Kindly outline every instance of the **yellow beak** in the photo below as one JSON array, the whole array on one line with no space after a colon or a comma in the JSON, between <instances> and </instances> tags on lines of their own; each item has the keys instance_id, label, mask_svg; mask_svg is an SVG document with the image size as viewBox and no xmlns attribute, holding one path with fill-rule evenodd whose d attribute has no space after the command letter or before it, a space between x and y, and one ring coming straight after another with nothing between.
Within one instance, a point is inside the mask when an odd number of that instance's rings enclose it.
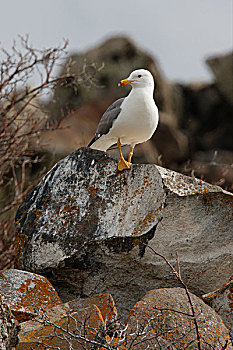
<instances>
[{"instance_id":1,"label":"yellow beak","mask_svg":"<svg viewBox=\"0 0 233 350\"><path fill-rule=\"evenodd\" d=\"M124 86L128 84L130 84L134 81L133 80L123 79L125 80L121 80L119 84L118 82L118 86Z\"/></svg>"}]
</instances>

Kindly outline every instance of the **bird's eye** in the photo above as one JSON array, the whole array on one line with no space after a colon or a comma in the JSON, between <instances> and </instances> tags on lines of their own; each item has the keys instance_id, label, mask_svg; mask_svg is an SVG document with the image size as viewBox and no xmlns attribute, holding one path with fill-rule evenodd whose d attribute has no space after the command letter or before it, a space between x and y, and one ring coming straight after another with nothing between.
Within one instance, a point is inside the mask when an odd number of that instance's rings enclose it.
<instances>
[{"instance_id":1,"label":"bird's eye","mask_svg":"<svg viewBox=\"0 0 233 350\"><path fill-rule=\"evenodd\" d=\"M143 75L138 75L138 79L139 78Z\"/></svg>"}]
</instances>

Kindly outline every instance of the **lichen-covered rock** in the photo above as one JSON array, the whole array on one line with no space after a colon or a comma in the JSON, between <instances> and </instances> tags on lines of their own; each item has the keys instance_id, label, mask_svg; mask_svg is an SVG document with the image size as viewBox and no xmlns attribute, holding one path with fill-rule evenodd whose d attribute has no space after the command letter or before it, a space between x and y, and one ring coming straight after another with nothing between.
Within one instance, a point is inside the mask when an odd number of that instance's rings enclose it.
<instances>
[{"instance_id":1,"label":"lichen-covered rock","mask_svg":"<svg viewBox=\"0 0 233 350\"><path fill-rule=\"evenodd\" d=\"M18 325L18 323L13 316L8 305L0 295L0 350L10 350L14 349L18 342L18 333L20 328Z\"/></svg>"},{"instance_id":2,"label":"lichen-covered rock","mask_svg":"<svg viewBox=\"0 0 233 350\"><path fill-rule=\"evenodd\" d=\"M57 293L49 281L45 277L32 273L15 269L10 269L1 273L0 280L0 294L3 295L8 304L13 314L20 323L36 316L40 309L45 309L50 308L56 305L62 303Z\"/></svg>"},{"instance_id":3,"label":"lichen-covered rock","mask_svg":"<svg viewBox=\"0 0 233 350\"><path fill-rule=\"evenodd\" d=\"M97 306L100 311L105 324L108 327L113 327L116 322L118 316L117 311L113 297L109 294L97 294L87 298L82 298L74 299L66 303L57 305L56 306L46 310L46 316L54 318L52 319L57 319L66 313L78 311L80 309L87 308L94 305Z\"/></svg>"},{"instance_id":4,"label":"lichen-covered rock","mask_svg":"<svg viewBox=\"0 0 233 350\"><path fill-rule=\"evenodd\" d=\"M164 255L175 265L176 263L176 252L178 253L181 264L183 278L187 281L191 278L189 286L196 295L201 296L204 292L209 292L222 285L229 277L232 273L233 259L233 197L230 193L223 191L217 186L210 185L198 179L184 176L178 173L165 169L161 167L157 167L160 173L167 191L166 204L163 211L163 218L157 227L155 235L149 243L156 251ZM176 278L169 276L169 268L165 265L149 251L147 257L147 264L153 265L156 270L157 278L163 278L163 285L168 287L170 282Z\"/></svg>"},{"instance_id":5,"label":"lichen-covered rock","mask_svg":"<svg viewBox=\"0 0 233 350\"><path fill-rule=\"evenodd\" d=\"M223 285L221 288L210 293L206 294L202 296L203 300L214 309L220 315L222 319L229 331L232 340L233 342L233 280L231 280Z\"/></svg>"},{"instance_id":6,"label":"lichen-covered rock","mask_svg":"<svg viewBox=\"0 0 233 350\"><path fill-rule=\"evenodd\" d=\"M193 320L191 306L188 300L188 296L183 288L165 288L163 289L156 289L148 292L132 309L129 314L127 322L128 327L125 345L128 349L132 343L132 349L164 349L172 346L176 349L197 349L197 334L199 334L201 348L208 349L222 350L223 348L228 350L233 349L230 340L228 332L221 319L213 309L206 305L201 299L190 293L190 295L195 312L198 328L198 332Z\"/></svg>"},{"instance_id":7,"label":"lichen-covered rock","mask_svg":"<svg viewBox=\"0 0 233 350\"><path fill-rule=\"evenodd\" d=\"M93 304L88 307L81 308L74 312L65 312L65 308L61 308L62 312L57 312L55 307L54 313L49 312L49 315L43 314L35 319L21 324L21 330L19 334L19 343L16 350L29 350L33 349L42 350L49 348L62 349L62 350L77 349L93 349L93 342L97 341L101 339L101 332L104 327L104 321L100 311L97 306Z\"/></svg>"},{"instance_id":8,"label":"lichen-covered rock","mask_svg":"<svg viewBox=\"0 0 233 350\"><path fill-rule=\"evenodd\" d=\"M43 346L58 346L62 349L68 349L71 344L75 349L79 349L82 343L83 349L89 349L89 341L92 340L105 344L107 341L112 344L112 334L114 334L118 325L116 321L117 315L116 307L113 299L110 294L99 294L88 298L84 298L76 299L64 304L58 305L39 314L36 318L31 321L22 323L21 326L21 331L19 335L20 341L19 345L17 349L44 349ZM55 327L62 327L56 333ZM47 339L43 341L46 337Z\"/></svg>"},{"instance_id":9,"label":"lichen-covered rock","mask_svg":"<svg viewBox=\"0 0 233 350\"><path fill-rule=\"evenodd\" d=\"M72 311L76 311L80 308L88 307L92 305L96 305L100 311L105 324L109 325L114 323L116 321L117 315L117 311L113 297L109 294L98 294L92 296L88 298L82 298L73 300L63 305L67 305Z\"/></svg>"},{"instance_id":10,"label":"lichen-covered rock","mask_svg":"<svg viewBox=\"0 0 233 350\"><path fill-rule=\"evenodd\" d=\"M18 245L18 266L27 270L42 271L50 280L64 302L82 296L86 297L99 293L111 293L118 306L120 313L127 314L132 306L148 291L155 288L179 286L179 283L162 259L155 256L150 249L142 245L141 242L149 243L157 252L166 256L172 263L176 264L176 251L179 255L180 263L184 280L192 279L189 284L190 290L199 296L221 286L232 272L233 259L232 194L223 191L220 187L210 185L202 181L153 165L133 165L130 170L119 173L117 169L117 162L104 152L82 148L61 161L49 172L37 187L30 192L19 209L16 218L16 225Z\"/></svg>"},{"instance_id":11,"label":"lichen-covered rock","mask_svg":"<svg viewBox=\"0 0 233 350\"><path fill-rule=\"evenodd\" d=\"M152 172L150 166L133 167L127 172L120 173L116 171L117 162L103 152L94 151L90 149L81 148L57 163L38 185L28 195L16 214L16 225L18 245L18 264L19 268L36 272L40 272L64 266L82 267L81 263L87 265L91 255L90 249L95 249L98 242L120 239L130 238L132 242L155 228L160 219L165 197L160 175L154 167ZM89 259L85 255L89 253Z\"/></svg>"}]
</instances>

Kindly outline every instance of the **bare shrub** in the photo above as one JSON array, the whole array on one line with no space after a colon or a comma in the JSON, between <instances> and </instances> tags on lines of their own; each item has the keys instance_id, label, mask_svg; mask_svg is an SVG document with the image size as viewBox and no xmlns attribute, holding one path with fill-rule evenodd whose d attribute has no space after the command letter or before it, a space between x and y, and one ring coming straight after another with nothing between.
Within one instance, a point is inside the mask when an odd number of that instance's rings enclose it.
<instances>
[{"instance_id":1,"label":"bare shrub","mask_svg":"<svg viewBox=\"0 0 233 350\"><path fill-rule=\"evenodd\" d=\"M60 121L49 122L49 118L40 101L41 97L47 94L51 95L54 87L64 85L78 86L79 84L83 84L87 87L93 83L95 73L98 69L95 64L88 66L84 65L81 71L77 74L71 73L72 61L68 61L65 72L57 78L55 74L67 55L66 51L68 42L64 41L62 45L52 48L39 50L34 48L30 43L28 35L25 37L19 37L18 42L14 42L10 52L2 49L3 58L1 63L0 76L0 269L12 266L14 256L12 243L13 235L13 220L16 207L21 203L22 199L28 192L39 180L52 164L42 164L43 157L35 153L31 146L32 140L36 142L40 134L44 130L52 130L60 128ZM40 168L40 173L39 171L35 177L30 174L32 167ZM36 75L37 83L33 86L29 85Z\"/></svg>"}]
</instances>

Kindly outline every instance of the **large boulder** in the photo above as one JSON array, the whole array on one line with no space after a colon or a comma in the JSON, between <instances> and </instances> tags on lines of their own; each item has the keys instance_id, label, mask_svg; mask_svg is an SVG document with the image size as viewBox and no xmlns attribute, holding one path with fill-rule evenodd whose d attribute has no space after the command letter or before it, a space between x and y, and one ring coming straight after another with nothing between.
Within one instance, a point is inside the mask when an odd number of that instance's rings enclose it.
<instances>
[{"instance_id":1,"label":"large boulder","mask_svg":"<svg viewBox=\"0 0 233 350\"><path fill-rule=\"evenodd\" d=\"M20 207L16 216L16 227L18 235L18 266L23 269L36 272L42 272L66 266L89 266L88 261L96 249L98 242L109 243L109 249L119 249L118 242L127 238L132 247L138 241L138 237L148 234L152 235L160 219L165 198L161 177L155 167L151 172L149 166L134 167L128 172L116 173L116 161L103 152L94 151L90 149L79 149L64 159L58 162L39 184L26 197L24 202Z\"/></svg>"},{"instance_id":2,"label":"large boulder","mask_svg":"<svg viewBox=\"0 0 233 350\"><path fill-rule=\"evenodd\" d=\"M163 183L167 191L166 202L162 215L162 219L158 225L155 234L149 243L153 249L164 255L172 262L176 265L175 253L179 254L183 278L190 283L191 290L200 297L202 290L211 291L223 284L232 272L233 254L233 225L232 216L233 212L232 207L233 198L232 194L222 190L219 187L210 185L198 179L184 176L184 175L157 166L163 180ZM168 286L172 279L169 273L169 269L156 258L153 253L147 253L147 263L153 265L156 270L157 279L163 275L163 281Z\"/></svg>"},{"instance_id":3,"label":"large boulder","mask_svg":"<svg viewBox=\"0 0 233 350\"><path fill-rule=\"evenodd\" d=\"M183 288L164 288L150 291L138 302L134 305L129 314L126 341L127 349L131 345L134 350L152 349L168 349L173 348L178 350L187 349L194 350L199 349L198 344L198 335L200 339L200 348L207 350L213 349L217 350L228 349L233 349L228 332L220 316L200 299L191 293L189 294L195 314L196 320L196 326L192 316L193 314L187 294Z\"/></svg>"},{"instance_id":4,"label":"large boulder","mask_svg":"<svg viewBox=\"0 0 233 350\"><path fill-rule=\"evenodd\" d=\"M200 180L182 175L155 165L133 165L129 171L117 172L117 162L104 152L81 148L59 162L54 167L27 196L16 214L16 225L18 248L17 264L19 268L42 273L50 279L64 301L80 296L88 296L98 293L110 292L125 315L133 305L137 301L148 291L154 288L178 286L178 281L170 272L166 264L141 243L147 243L158 252L166 256L172 263L176 263L176 252L178 252L183 275L186 281L190 280L190 289L199 295L209 292L222 284L231 273L233 260L232 220L232 195L224 191L219 187L210 185Z\"/></svg>"}]
</instances>

